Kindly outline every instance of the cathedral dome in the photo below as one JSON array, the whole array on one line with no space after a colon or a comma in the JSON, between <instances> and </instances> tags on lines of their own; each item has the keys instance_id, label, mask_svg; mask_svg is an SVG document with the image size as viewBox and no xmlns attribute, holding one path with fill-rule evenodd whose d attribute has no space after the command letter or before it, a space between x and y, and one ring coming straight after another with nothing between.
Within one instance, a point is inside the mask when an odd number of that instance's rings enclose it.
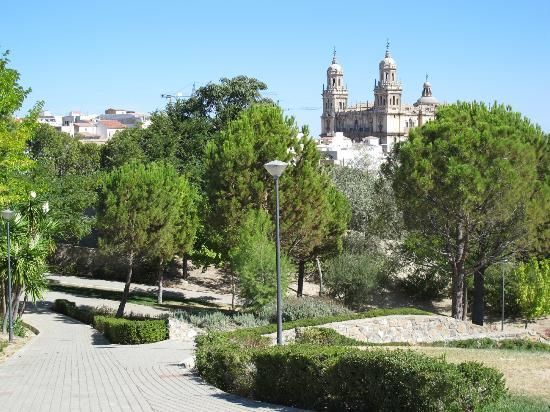
<instances>
[{"instance_id":1,"label":"cathedral dome","mask_svg":"<svg viewBox=\"0 0 550 412\"><path fill-rule=\"evenodd\" d=\"M426 80L423 85L423 89L421 97L417 100L417 104L421 104L432 105L439 104L438 100L432 95L432 87L430 82L428 82L428 75L426 75Z\"/></svg>"},{"instance_id":2,"label":"cathedral dome","mask_svg":"<svg viewBox=\"0 0 550 412\"><path fill-rule=\"evenodd\" d=\"M337 63L335 56L332 61L332 64L328 67L327 72L332 73L336 73L340 74L343 73L343 70L341 65Z\"/></svg>"}]
</instances>

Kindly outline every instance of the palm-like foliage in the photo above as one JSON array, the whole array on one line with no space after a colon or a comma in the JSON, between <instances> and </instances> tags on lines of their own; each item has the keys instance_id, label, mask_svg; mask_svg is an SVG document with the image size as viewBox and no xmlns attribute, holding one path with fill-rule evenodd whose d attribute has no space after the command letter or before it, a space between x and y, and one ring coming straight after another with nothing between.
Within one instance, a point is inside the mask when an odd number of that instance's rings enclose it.
<instances>
[{"instance_id":1,"label":"palm-like foliage","mask_svg":"<svg viewBox=\"0 0 550 412\"><path fill-rule=\"evenodd\" d=\"M10 224L10 250L12 273L12 293L11 297L15 317L23 311L18 309L20 301L30 299L34 301L41 298L43 293L47 286L46 274L47 270L47 258L54 249L53 235L56 231L57 224L49 217L47 205L37 200L33 193L28 202L19 206L14 219ZM0 233L2 241L0 245L0 280L2 291L2 301L1 314L6 315L8 303L7 290L8 271L6 233L6 225L3 221Z\"/></svg>"}]
</instances>

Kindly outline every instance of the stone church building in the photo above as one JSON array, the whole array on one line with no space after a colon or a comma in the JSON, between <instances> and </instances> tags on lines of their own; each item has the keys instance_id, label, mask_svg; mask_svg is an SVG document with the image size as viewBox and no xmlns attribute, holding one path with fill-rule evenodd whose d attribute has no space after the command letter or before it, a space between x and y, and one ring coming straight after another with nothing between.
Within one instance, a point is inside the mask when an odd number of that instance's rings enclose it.
<instances>
[{"instance_id":1,"label":"stone church building","mask_svg":"<svg viewBox=\"0 0 550 412\"><path fill-rule=\"evenodd\" d=\"M426 77L421 96L414 104L408 104L402 101L402 84L399 80L397 73L397 66L395 60L391 57L388 43L386 47L385 57L379 62L379 78L374 81L374 100L370 102L359 103L355 105L348 105L348 89L344 82L342 66L337 62L335 52L331 64L327 70L327 84L323 86L322 98L323 102L323 112L321 118L321 140L329 140L339 132L356 142L364 140L368 137L377 137L385 152L390 149L393 144L407 138L411 128L419 126L434 118L436 108L439 103L432 95L432 88Z\"/></svg>"}]
</instances>

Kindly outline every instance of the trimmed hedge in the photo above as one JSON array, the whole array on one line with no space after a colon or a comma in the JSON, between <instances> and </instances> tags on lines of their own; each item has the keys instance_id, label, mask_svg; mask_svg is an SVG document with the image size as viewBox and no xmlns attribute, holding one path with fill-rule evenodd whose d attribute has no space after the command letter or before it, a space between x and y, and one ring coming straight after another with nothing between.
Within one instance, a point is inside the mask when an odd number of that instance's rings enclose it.
<instances>
[{"instance_id":1,"label":"trimmed hedge","mask_svg":"<svg viewBox=\"0 0 550 412\"><path fill-rule=\"evenodd\" d=\"M550 345L542 342L532 341L525 339L509 339L497 340L489 338L482 338L478 339L471 339L451 341L440 341L427 344L425 346L452 347L457 348L480 349L497 349L514 350L537 351L550 352Z\"/></svg>"},{"instance_id":2,"label":"trimmed hedge","mask_svg":"<svg viewBox=\"0 0 550 412\"><path fill-rule=\"evenodd\" d=\"M94 316L94 327L99 331L104 334L107 339L112 343L123 344L136 344L151 343L161 341L167 339L167 321L162 319L138 320L101 316Z\"/></svg>"},{"instance_id":3,"label":"trimmed hedge","mask_svg":"<svg viewBox=\"0 0 550 412\"><path fill-rule=\"evenodd\" d=\"M61 313L78 320L83 323L88 324L93 324L94 313L91 309L85 308L81 308L77 307L75 303L64 299L56 299L53 304L52 310L56 312Z\"/></svg>"},{"instance_id":4,"label":"trimmed hedge","mask_svg":"<svg viewBox=\"0 0 550 412\"><path fill-rule=\"evenodd\" d=\"M57 312L61 313L78 320L84 323L92 325L108 339L111 343L122 344L138 344L158 342L168 338L168 325L166 319L158 319L136 318L131 319L123 318L118 318L111 316L105 316L100 311L99 313L90 308L78 308L75 303L64 299L57 299L54 303L52 309Z\"/></svg>"},{"instance_id":5,"label":"trimmed hedge","mask_svg":"<svg viewBox=\"0 0 550 412\"><path fill-rule=\"evenodd\" d=\"M347 346L326 346L302 344L268 347L270 341L260 335L271 332L265 327L252 329L210 334L197 338L196 366L200 375L207 381L223 390L265 401L309 409L341 411L472 411L501 398L506 392L503 376L500 372L477 363L469 362L456 365L412 351L379 349L361 350ZM317 329L304 340L308 342L349 345L349 340L344 342L332 333ZM369 317L382 313L373 310Z\"/></svg>"}]
</instances>

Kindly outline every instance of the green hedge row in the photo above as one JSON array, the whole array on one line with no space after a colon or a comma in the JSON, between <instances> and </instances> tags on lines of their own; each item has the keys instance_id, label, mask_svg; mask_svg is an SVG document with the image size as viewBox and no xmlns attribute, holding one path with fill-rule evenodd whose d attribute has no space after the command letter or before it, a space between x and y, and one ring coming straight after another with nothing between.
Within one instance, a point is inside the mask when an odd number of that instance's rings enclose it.
<instances>
[{"instance_id":1,"label":"green hedge row","mask_svg":"<svg viewBox=\"0 0 550 412\"><path fill-rule=\"evenodd\" d=\"M518 338L516 339L509 339L497 340L489 338L481 338L477 339L471 339L452 341L440 341L431 343L425 345L428 346L452 347L457 348L482 349L499 349L514 350L535 351L550 352L550 344Z\"/></svg>"},{"instance_id":2,"label":"green hedge row","mask_svg":"<svg viewBox=\"0 0 550 412\"><path fill-rule=\"evenodd\" d=\"M83 323L92 325L93 323L94 314L92 310L87 308L81 308L77 307L75 303L64 299L56 299L53 304L52 310L56 312L61 313L78 320Z\"/></svg>"},{"instance_id":3,"label":"green hedge row","mask_svg":"<svg viewBox=\"0 0 550 412\"><path fill-rule=\"evenodd\" d=\"M91 324L107 338L111 343L122 344L138 344L158 342L168 338L168 327L166 319L134 319L118 318L95 313L92 309L77 307L75 303L63 299L59 299L54 302L53 310L76 319L84 323Z\"/></svg>"},{"instance_id":4,"label":"green hedge row","mask_svg":"<svg viewBox=\"0 0 550 412\"><path fill-rule=\"evenodd\" d=\"M134 344L151 343L161 341L167 339L168 335L167 326L167 321L163 319L137 320L100 316L94 316L94 327L99 331L104 334L107 339L112 343L125 344Z\"/></svg>"},{"instance_id":5,"label":"green hedge row","mask_svg":"<svg viewBox=\"0 0 550 412\"><path fill-rule=\"evenodd\" d=\"M213 333L197 337L196 366L200 375L207 381L223 390L264 401L316 410L349 411L472 411L499 399L506 393L503 374L473 361L456 365L415 352L374 348L363 350L347 346L350 342L340 340L331 333L316 331L303 342L321 342L331 346L304 344L295 344L279 347L269 347L270 340L260 335L271 332L262 327L225 333Z\"/></svg>"}]
</instances>

